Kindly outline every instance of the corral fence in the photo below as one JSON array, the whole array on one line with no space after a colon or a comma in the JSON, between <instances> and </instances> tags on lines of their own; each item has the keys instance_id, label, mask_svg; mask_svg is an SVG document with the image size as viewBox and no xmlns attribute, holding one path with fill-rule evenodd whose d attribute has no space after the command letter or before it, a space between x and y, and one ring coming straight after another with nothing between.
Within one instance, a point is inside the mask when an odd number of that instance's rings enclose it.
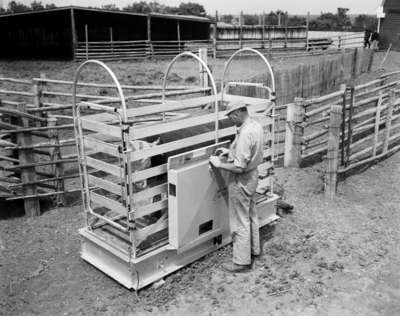
<instances>
[{"instance_id":1,"label":"corral fence","mask_svg":"<svg viewBox=\"0 0 400 316\"><path fill-rule=\"evenodd\" d=\"M30 80L0 77L1 88L0 93L0 169L0 197L10 200L24 199L26 214L32 216L40 214L39 199L46 197L55 197L58 206L64 204L65 194L81 190L75 186L69 189L68 183L79 177L77 165L76 144L73 130L72 109L73 97L72 90L73 82L69 81L50 79L43 74L38 78ZM203 96L209 94L210 89L206 84L204 74L200 71L200 86L169 85L162 94L163 87L155 85L122 85L126 100L133 102L138 106L142 106L160 102L161 97L181 97L189 95ZM91 83L79 81L77 85L78 89L77 100L101 104L118 101L114 84Z\"/></svg>"},{"instance_id":2,"label":"corral fence","mask_svg":"<svg viewBox=\"0 0 400 316\"><path fill-rule=\"evenodd\" d=\"M72 126L72 81L50 79L43 74L38 78L30 80L0 77L1 112L0 119L1 124L0 155L0 191L3 198L13 199L36 200L42 197L55 196L59 205L64 202L64 194L78 189L69 185L78 175L76 149ZM275 76L277 84L278 116L275 120L275 158L282 160L285 152L286 110L285 100L293 100L294 96L319 95L331 89L341 80L345 80L368 70L372 56L370 49L356 53L351 52L347 55L343 54L336 63L326 60L329 66L303 66L302 70L296 69L292 73L276 71ZM101 104L118 101L114 85L101 83L78 82L77 100ZM162 97L162 86L150 85L122 85L127 101L135 102L137 106L157 104ZM176 85L166 87L165 97L178 99L187 96L208 96L210 91L204 72L199 69L200 86L188 86ZM228 93L264 99L270 97L261 85L230 82ZM37 202L29 202L28 205L33 205L31 214L38 214ZM357 60L357 67L351 66L353 60ZM334 69L344 70L335 74ZM327 76L330 69L333 77ZM203 61L206 56L203 51ZM321 76L321 70L326 74ZM255 78L252 82L258 82ZM333 80L334 84L328 82Z\"/></svg>"},{"instance_id":3,"label":"corral fence","mask_svg":"<svg viewBox=\"0 0 400 316\"><path fill-rule=\"evenodd\" d=\"M400 72L397 71L383 75L375 80L358 86L342 85L340 90L322 97L311 99L297 99L295 103L288 105L287 116L287 122L284 165L297 167L327 159L326 180L326 194L332 197L335 193L339 175L344 176L351 170L382 158L400 149Z\"/></svg>"},{"instance_id":4,"label":"corral fence","mask_svg":"<svg viewBox=\"0 0 400 316\"><path fill-rule=\"evenodd\" d=\"M253 30L257 27L243 26L244 30L240 33L235 32L236 27L230 27L229 31L232 35L227 35L220 31L222 35L216 34L209 39L201 40L183 40L183 39L163 41L150 40L128 41L90 41L88 37L83 41L77 41L74 52L75 60L80 61L91 59L96 59L104 61L117 60L126 60L150 58L155 57L172 57L184 51L197 52L199 48L207 48L209 54L215 58L224 58L229 56L236 50L246 47L253 48L258 50L265 54L269 54L273 58L277 58L294 57L327 53L333 53L345 49L359 47L363 47L363 33L355 34L339 35L320 38L308 38L307 31L299 35L298 32L292 32L290 27L285 28L271 27L263 32ZM245 32L246 28L250 28L254 31L249 31Z\"/></svg>"}]
</instances>

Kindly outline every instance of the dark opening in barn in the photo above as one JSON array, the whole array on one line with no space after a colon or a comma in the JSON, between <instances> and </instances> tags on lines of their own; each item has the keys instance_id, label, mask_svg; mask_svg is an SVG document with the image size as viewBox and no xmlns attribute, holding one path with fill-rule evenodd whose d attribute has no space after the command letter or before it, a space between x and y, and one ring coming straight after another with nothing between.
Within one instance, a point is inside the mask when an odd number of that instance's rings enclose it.
<instances>
[{"instance_id":1,"label":"dark opening in barn","mask_svg":"<svg viewBox=\"0 0 400 316\"><path fill-rule=\"evenodd\" d=\"M208 41L211 21L207 18L175 15L149 14L141 14L74 7L65 7L54 9L14 14L0 16L0 38L2 45L0 52L0 58L34 59L77 59L92 58L94 53L100 56L107 57L111 50L114 55L122 57L146 57L149 50L153 53L157 50L162 53L167 53L177 49L183 50L185 44L180 42L197 40Z\"/></svg>"}]
</instances>

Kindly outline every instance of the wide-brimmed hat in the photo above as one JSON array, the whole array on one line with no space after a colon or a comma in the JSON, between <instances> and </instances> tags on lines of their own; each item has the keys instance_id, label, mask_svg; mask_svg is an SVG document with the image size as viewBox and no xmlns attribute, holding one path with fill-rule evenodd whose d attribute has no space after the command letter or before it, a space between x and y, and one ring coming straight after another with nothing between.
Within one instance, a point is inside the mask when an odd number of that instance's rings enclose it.
<instances>
[{"instance_id":1,"label":"wide-brimmed hat","mask_svg":"<svg viewBox=\"0 0 400 316\"><path fill-rule=\"evenodd\" d=\"M233 112L237 110L242 108L246 108L247 106L247 105L244 101L240 100L236 101L234 101L229 103L227 106L225 115L227 116Z\"/></svg>"}]
</instances>

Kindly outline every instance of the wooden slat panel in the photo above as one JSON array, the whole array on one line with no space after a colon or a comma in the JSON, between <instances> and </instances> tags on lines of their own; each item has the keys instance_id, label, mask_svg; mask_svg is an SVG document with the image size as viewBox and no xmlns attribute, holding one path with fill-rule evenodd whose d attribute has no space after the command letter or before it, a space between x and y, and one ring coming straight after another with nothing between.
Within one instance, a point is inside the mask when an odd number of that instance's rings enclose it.
<instances>
[{"instance_id":1,"label":"wooden slat panel","mask_svg":"<svg viewBox=\"0 0 400 316\"><path fill-rule=\"evenodd\" d=\"M91 201L101 207L105 207L122 215L127 215L127 210L122 204L118 202L98 194L94 192L90 192L90 195Z\"/></svg>"},{"instance_id":2,"label":"wooden slat panel","mask_svg":"<svg viewBox=\"0 0 400 316\"><path fill-rule=\"evenodd\" d=\"M96 151L96 152L100 152L108 154L117 157L119 157L118 147L114 145L93 138L88 136L84 136L84 146Z\"/></svg>"},{"instance_id":3,"label":"wooden slat panel","mask_svg":"<svg viewBox=\"0 0 400 316\"><path fill-rule=\"evenodd\" d=\"M119 166L112 165L108 163L106 163L100 160L92 158L93 157L86 157L86 161L88 166L91 167L96 168L94 169L100 170L113 175L120 177L121 173L120 168Z\"/></svg>"},{"instance_id":4,"label":"wooden slat panel","mask_svg":"<svg viewBox=\"0 0 400 316\"><path fill-rule=\"evenodd\" d=\"M164 103L136 108L128 109L127 111L128 117L138 116L142 116L146 115L172 111L191 108L198 107L202 105L214 102L216 96L210 95L212 96L206 96L193 99L182 100L172 101L167 101Z\"/></svg>"},{"instance_id":5,"label":"wooden slat panel","mask_svg":"<svg viewBox=\"0 0 400 316\"><path fill-rule=\"evenodd\" d=\"M102 134L106 134L115 137L121 138L121 129L118 127L113 126L98 122L89 120L82 118L81 120L83 128L89 130L101 133Z\"/></svg>"},{"instance_id":6,"label":"wooden slat panel","mask_svg":"<svg viewBox=\"0 0 400 316\"><path fill-rule=\"evenodd\" d=\"M165 133L181 129L188 128L214 122L215 120L215 112L210 114L202 115L174 121L149 125L142 127L131 129L130 134L130 138L135 139L139 139L155 135L159 135ZM265 102L261 103L257 103L249 108L250 112L258 112L264 110L266 106ZM260 122L263 126L272 124L271 118L263 116L265 117L259 118ZM220 111L219 114L219 121L225 118L226 111Z\"/></svg>"},{"instance_id":7,"label":"wooden slat panel","mask_svg":"<svg viewBox=\"0 0 400 316\"><path fill-rule=\"evenodd\" d=\"M164 209L168 207L168 199L164 199L164 200L154 203L153 203L150 205L138 208L135 213L135 219L138 218L148 215L159 210L160 210Z\"/></svg>"},{"instance_id":8,"label":"wooden slat panel","mask_svg":"<svg viewBox=\"0 0 400 316\"><path fill-rule=\"evenodd\" d=\"M140 151L136 151L132 153L132 160L134 161L150 157L155 155L162 154L168 152L203 143L209 141L213 140L215 137L215 131L210 132L198 135L175 141L152 147L148 149ZM236 127L231 127L219 130L219 136L220 138L236 134Z\"/></svg>"},{"instance_id":9,"label":"wooden slat panel","mask_svg":"<svg viewBox=\"0 0 400 316\"><path fill-rule=\"evenodd\" d=\"M121 186L117 184L111 182L94 176L92 175L88 175L90 185L93 185L97 187L101 188L110 192L121 196Z\"/></svg>"},{"instance_id":10,"label":"wooden slat panel","mask_svg":"<svg viewBox=\"0 0 400 316\"><path fill-rule=\"evenodd\" d=\"M164 215L155 223L151 225L141 229L135 232L135 235L136 239L139 243L144 240L150 235L165 229L168 227L168 220L166 216L167 215Z\"/></svg>"},{"instance_id":11,"label":"wooden slat panel","mask_svg":"<svg viewBox=\"0 0 400 316\"><path fill-rule=\"evenodd\" d=\"M229 94L224 94L223 96L223 100L226 101L232 102L233 101L241 100L248 104L256 104L262 102L270 102L270 100L266 99L259 98L247 97Z\"/></svg>"},{"instance_id":12,"label":"wooden slat panel","mask_svg":"<svg viewBox=\"0 0 400 316\"><path fill-rule=\"evenodd\" d=\"M163 174L167 172L167 164L164 164L162 165L150 168L140 171L135 172L132 174L132 178L134 182L138 182L149 178Z\"/></svg>"},{"instance_id":13,"label":"wooden slat panel","mask_svg":"<svg viewBox=\"0 0 400 316\"><path fill-rule=\"evenodd\" d=\"M163 184L153 187L149 188L139 192L133 194L133 198L135 202L150 198L154 196L159 194L166 193L167 191L168 184L167 183L163 183Z\"/></svg>"}]
</instances>

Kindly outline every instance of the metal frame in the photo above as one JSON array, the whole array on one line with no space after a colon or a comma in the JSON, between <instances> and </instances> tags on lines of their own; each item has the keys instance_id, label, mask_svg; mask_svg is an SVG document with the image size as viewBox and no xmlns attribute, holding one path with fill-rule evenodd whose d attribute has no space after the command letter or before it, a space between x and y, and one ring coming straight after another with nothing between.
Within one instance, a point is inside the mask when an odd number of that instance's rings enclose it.
<instances>
[{"instance_id":1,"label":"metal frame","mask_svg":"<svg viewBox=\"0 0 400 316\"><path fill-rule=\"evenodd\" d=\"M121 86L113 72L104 63L94 60L89 60L79 66L74 76L73 93L73 103L74 125L77 145L79 167L82 183L82 196L86 218L86 226L80 230L82 241L81 257L101 270L128 288L139 289L173 272L211 252L229 243L232 239L228 231L222 231L218 237L203 238L197 243L180 250L175 249L170 245L162 240L155 245L138 254L137 250L141 241L134 238L140 236L147 236L148 231L154 232L151 221L142 225L142 218L134 219L143 215L152 213L141 213L141 208L136 206L134 202L137 193L133 194L134 170L131 170L131 162L164 150L160 149L144 153L136 153L128 148L128 142L131 137L135 139L134 132L130 127L134 122L128 118L131 109L127 110L126 101ZM112 157L117 157L119 171L114 168L114 176L120 172L120 181L117 185L121 185L122 206L127 210L125 215L123 211L116 217L106 217L95 212L91 207L92 202L90 185L92 180L88 174L88 166L93 167L93 161L89 161L88 154L85 150L85 145L90 136L84 136L83 130L89 129L87 123L91 119L86 119L81 115L84 108L102 111L116 116L118 127L101 123L110 128L110 132L114 137L121 131L121 138L118 152ZM118 92L120 107L101 105L94 102L77 102L77 89L78 79L82 69L90 65L99 66L109 74L113 81ZM193 140L213 141L217 144L220 137L230 135L234 132L231 128L219 129L219 103L224 93L218 94L215 81L208 66L198 56L186 51L178 55L169 63L164 76L162 95L162 110L156 113L160 113L166 121L165 109L168 105L166 98L166 90L168 75L176 61L182 57L190 57L195 59L204 67L210 79L213 95L199 98L205 98L204 104L212 102L207 100L213 100L215 117L211 114L205 114L198 117L207 117L208 123L215 121L215 131L199 135L203 136L189 141L180 141L178 145L183 147L193 144ZM277 196L271 194L263 203L263 214L274 214L271 218L276 219L275 212L275 203ZM108 237L104 238L99 229L113 229L123 233L125 237L114 244ZM264 102L256 98L253 103L257 111L264 111ZM150 202L152 212L159 210L157 202ZM92 218L91 214L101 221L94 224L88 222ZM141 129L141 135L152 135L151 125L145 134ZM196 126L196 124L185 122L181 126ZM140 198L146 197L151 194L144 191ZM91 131L103 130L100 125ZM142 175L137 177L137 182L146 176ZM228 100L237 97L225 95ZM265 124L271 125L274 120L266 122ZM266 224L269 220L263 219L262 224ZM114 182L113 190L117 190ZM190 121L194 118L185 118ZM137 129L135 136L140 132ZM115 151L116 147L111 140ZM273 104L269 107L274 109Z\"/></svg>"},{"instance_id":2,"label":"metal frame","mask_svg":"<svg viewBox=\"0 0 400 316\"><path fill-rule=\"evenodd\" d=\"M275 145L275 118L279 117L275 114L276 100L276 93L275 76L272 69L272 66L264 55L256 49L246 47L239 50L232 54L225 64L221 84L221 99L223 102L223 99L226 87L225 86L225 81L228 70L232 63L235 57L239 55L243 52L250 52L261 58L266 66L271 79L271 87L266 86L261 83L261 86L270 89L271 96L269 100L271 104L265 111L266 116L271 117L273 123L271 128L272 142L271 146L272 156L272 160L275 161L277 160L274 149ZM260 83L243 83L250 85L256 85L260 86ZM273 192L273 181L271 184L271 192Z\"/></svg>"},{"instance_id":3,"label":"metal frame","mask_svg":"<svg viewBox=\"0 0 400 316\"><path fill-rule=\"evenodd\" d=\"M208 76L211 81L212 90L213 90L215 98L214 102L215 114L215 143L218 143L218 139L219 119L218 94L215 81L211 72L208 66L200 57L196 55L191 52L184 52L176 56L175 56L169 64L165 73L163 81L162 98L162 103L166 102L165 101L166 86L169 73L176 61L181 58L186 56L191 57L198 61L206 71Z\"/></svg>"}]
</instances>

